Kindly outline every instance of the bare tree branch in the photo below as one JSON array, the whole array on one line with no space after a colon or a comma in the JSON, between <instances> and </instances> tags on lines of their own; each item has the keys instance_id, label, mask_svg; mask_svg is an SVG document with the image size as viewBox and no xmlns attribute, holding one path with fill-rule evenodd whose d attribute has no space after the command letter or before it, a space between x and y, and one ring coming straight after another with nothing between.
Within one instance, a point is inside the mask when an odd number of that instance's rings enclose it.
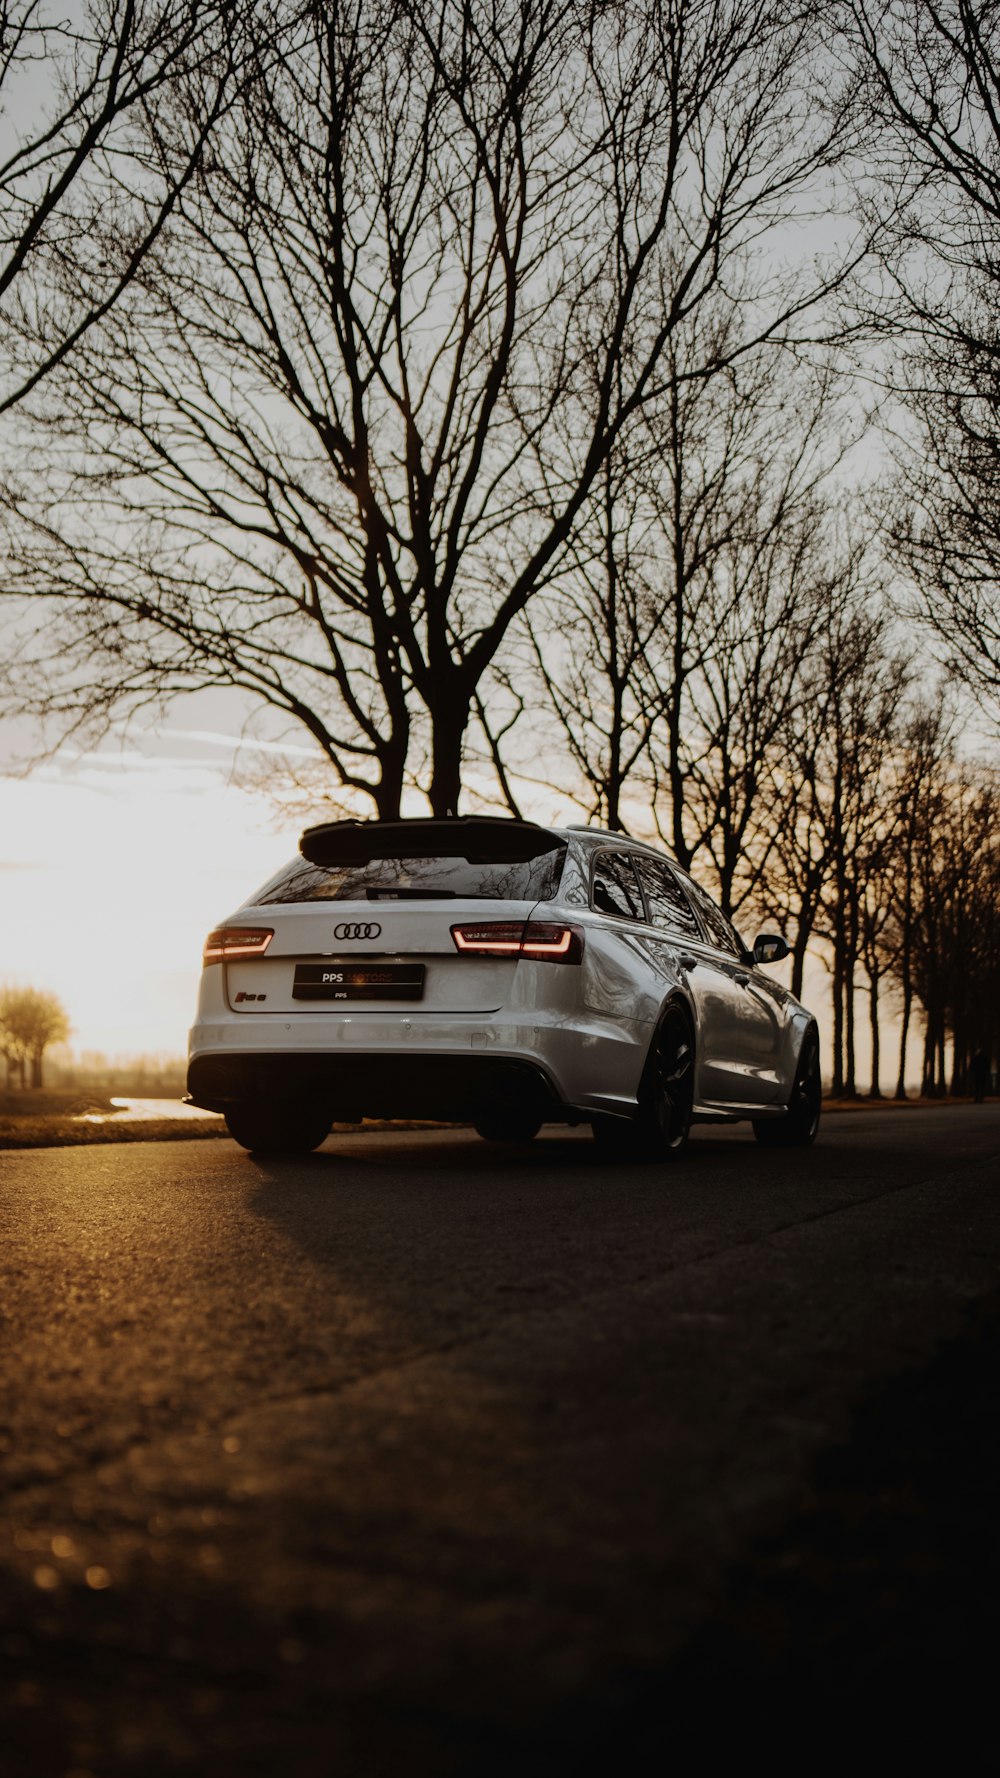
<instances>
[{"instance_id":1,"label":"bare tree branch","mask_svg":"<svg viewBox=\"0 0 1000 1778\"><path fill-rule=\"evenodd\" d=\"M148 116L148 152L179 186L170 214L114 308L81 341L33 409L39 463L48 460L48 502L21 478L9 491L24 541L7 583L12 596L76 602L69 642L62 617L39 649L36 707L57 711L66 674L78 701L103 655L123 707L165 672L197 681L203 649L211 667L296 710L349 780L393 812L417 755L430 761L424 788L438 813L458 807L466 732L482 687L525 609L564 569L606 469L637 428L678 393L676 338L753 259L759 272L738 338L703 331L704 353L683 366L692 387L772 341L797 346L836 326L822 309L868 246L859 235L840 252L790 267L775 248L792 219L809 209L850 144L850 115L835 89L821 9L761 0L644 0L638 5L509 0L490 6L447 0L336 0L322 8L260 7L262 54L191 171L189 127L164 105ZM282 686L279 693L258 656L264 637ZM139 686L119 666L124 654L142 662ZM127 614L106 633L102 608ZM813 103L820 69L829 103Z\"/></svg>"}]
</instances>

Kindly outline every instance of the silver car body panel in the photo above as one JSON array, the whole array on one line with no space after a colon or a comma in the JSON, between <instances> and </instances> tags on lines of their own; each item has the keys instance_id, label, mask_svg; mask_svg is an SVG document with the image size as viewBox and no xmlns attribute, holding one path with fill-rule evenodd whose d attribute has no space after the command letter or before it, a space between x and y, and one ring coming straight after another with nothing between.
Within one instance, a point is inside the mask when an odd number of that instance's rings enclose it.
<instances>
[{"instance_id":1,"label":"silver car body panel","mask_svg":"<svg viewBox=\"0 0 1000 1778\"><path fill-rule=\"evenodd\" d=\"M203 1079L206 1061L328 1060L333 1081L345 1057L364 1058L373 1071L389 1061L405 1073L408 1058L420 1057L424 1066L470 1057L525 1065L548 1084L555 1112L634 1114L650 1045L667 1003L679 998L688 1010L695 1033L695 1117L708 1118L780 1115L789 1101L802 1041L813 1015L747 958L730 955L711 942L702 925L695 937L643 919L619 918L590 906L589 874L597 852L634 853L671 865L661 853L621 835L551 830L568 847L557 899L541 903L473 899L255 903L242 906L223 925L272 928L274 936L264 957L211 963L204 968L189 1050L192 1080ZM424 994L419 1001L305 1004L292 996L295 965L302 962L371 961L378 958L424 964ZM578 965L458 954L450 929L456 924L531 919L571 924L584 934L583 959ZM377 937L336 937L337 930L365 932L378 925ZM202 1086L194 1099L222 1103Z\"/></svg>"}]
</instances>

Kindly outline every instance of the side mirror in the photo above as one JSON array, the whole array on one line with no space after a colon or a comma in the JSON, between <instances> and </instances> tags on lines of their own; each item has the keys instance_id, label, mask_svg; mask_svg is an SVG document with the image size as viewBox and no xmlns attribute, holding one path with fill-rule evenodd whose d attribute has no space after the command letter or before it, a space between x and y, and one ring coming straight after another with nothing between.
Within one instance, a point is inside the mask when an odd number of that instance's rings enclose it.
<instances>
[{"instance_id":1,"label":"side mirror","mask_svg":"<svg viewBox=\"0 0 1000 1778\"><path fill-rule=\"evenodd\" d=\"M753 959L756 964L765 965L777 963L787 957L790 953L789 946L782 936L770 934L761 934L756 938L753 948Z\"/></svg>"}]
</instances>

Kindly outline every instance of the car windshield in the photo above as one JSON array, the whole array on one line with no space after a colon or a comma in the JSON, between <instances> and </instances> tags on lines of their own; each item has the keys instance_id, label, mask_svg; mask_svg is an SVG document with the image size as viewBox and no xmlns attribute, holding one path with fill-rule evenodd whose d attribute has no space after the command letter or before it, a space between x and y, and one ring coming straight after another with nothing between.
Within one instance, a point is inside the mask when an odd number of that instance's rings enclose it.
<instances>
[{"instance_id":1,"label":"car windshield","mask_svg":"<svg viewBox=\"0 0 1000 1778\"><path fill-rule=\"evenodd\" d=\"M469 858L459 855L376 857L357 863L320 866L298 857L264 885L248 904L351 900L459 899L538 901L553 900L559 885L565 853L564 842L527 860Z\"/></svg>"}]
</instances>

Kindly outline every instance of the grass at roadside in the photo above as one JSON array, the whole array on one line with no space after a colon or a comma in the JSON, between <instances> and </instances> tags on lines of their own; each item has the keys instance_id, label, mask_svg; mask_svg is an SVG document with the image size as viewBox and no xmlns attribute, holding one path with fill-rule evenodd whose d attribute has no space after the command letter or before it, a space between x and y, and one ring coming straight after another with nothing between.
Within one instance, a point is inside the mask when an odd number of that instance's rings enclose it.
<instances>
[{"instance_id":1,"label":"grass at roadside","mask_svg":"<svg viewBox=\"0 0 1000 1778\"><path fill-rule=\"evenodd\" d=\"M203 1118L169 1117L135 1120L115 1116L116 1109L109 1097L93 1093L31 1089L0 1092L0 1149L31 1148L151 1140L165 1141L228 1135L223 1119L206 1113ZM82 1121L89 1113L106 1116L106 1122Z\"/></svg>"},{"instance_id":2,"label":"grass at roadside","mask_svg":"<svg viewBox=\"0 0 1000 1778\"><path fill-rule=\"evenodd\" d=\"M206 1114L204 1118L123 1120L98 1123L76 1121L72 1116L0 1117L0 1150L9 1149L86 1145L143 1141L169 1141L198 1138L229 1136L223 1119Z\"/></svg>"},{"instance_id":3,"label":"grass at roadside","mask_svg":"<svg viewBox=\"0 0 1000 1778\"><path fill-rule=\"evenodd\" d=\"M78 1094L31 1092L20 1093L0 1092L0 1150L91 1145L145 1141L177 1141L230 1136L223 1117L206 1112L197 1116L141 1118L115 1115L117 1109L109 1099ZM377 1130L443 1128L439 1122L408 1120L397 1121L365 1120L364 1128ZM363 1127L355 1123L337 1123L332 1126L331 1134L355 1132ZM103 1121L84 1121L89 1113L107 1114Z\"/></svg>"},{"instance_id":4,"label":"grass at roadside","mask_svg":"<svg viewBox=\"0 0 1000 1778\"><path fill-rule=\"evenodd\" d=\"M951 1106L969 1106L972 1102L972 1095L962 1096L945 1095L940 1097L912 1097L902 1100L887 1096L877 1100L863 1095L852 1099L823 1098L823 1114L879 1111L904 1111L926 1109L938 1109ZM992 1094L988 1099L993 1102Z\"/></svg>"},{"instance_id":5,"label":"grass at roadside","mask_svg":"<svg viewBox=\"0 0 1000 1778\"><path fill-rule=\"evenodd\" d=\"M7 1090L0 1091L0 1120L45 1118L63 1116L69 1117L90 1112L111 1113L113 1109L111 1099L103 1095L84 1091L49 1091L42 1089Z\"/></svg>"}]
</instances>

